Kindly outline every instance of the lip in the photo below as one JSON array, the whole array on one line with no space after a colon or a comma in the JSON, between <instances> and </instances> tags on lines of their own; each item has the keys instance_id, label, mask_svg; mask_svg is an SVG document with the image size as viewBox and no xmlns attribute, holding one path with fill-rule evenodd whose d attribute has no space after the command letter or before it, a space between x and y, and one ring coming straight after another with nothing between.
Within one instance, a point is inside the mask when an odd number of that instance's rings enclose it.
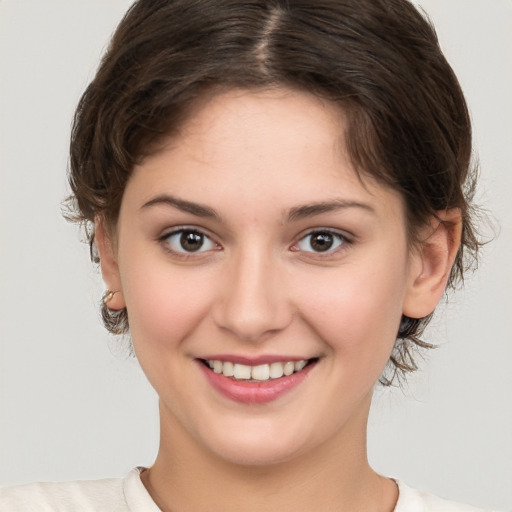
<instances>
[{"instance_id":1,"label":"lip","mask_svg":"<svg viewBox=\"0 0 512 512\"><path fill-rule=\"evenodd\" d=\"M255 366L263 364L271 364L277 362L289 362L287 361L296 362L302 360L308 360L313 358L281 355L261 355L256 357L252 357L229 354L214 354L212 355L207 355L200 358L204 360L219 360L224 362L228 361L237 364L242 364L251 366Z\"/></svg>"},{"instance_id":2,"label":"lip","mask_svg":"<svg viewBox=\"0 0 512 512\"><path fill-rule=\"evenodd\" d=\"M302 370L293 374L276 379L270 379L266 381L259 382L237 381L222 374L215 373L199 360L196 361L205 376L214 389L228 399L238 402L248 404L263 404L271 402L277 399L296 388L304 381L310 372L317 364L318 360L313 361ZM248 359L243 357L237 358L216 355L214 359L244 364L256 365L259 364L269 364L272 362L284 361L283 360L266 356L260 358ZM297 358L289 358L284 360L289 361L295 361L302 360Z\"/></svg>"}]
</instances>

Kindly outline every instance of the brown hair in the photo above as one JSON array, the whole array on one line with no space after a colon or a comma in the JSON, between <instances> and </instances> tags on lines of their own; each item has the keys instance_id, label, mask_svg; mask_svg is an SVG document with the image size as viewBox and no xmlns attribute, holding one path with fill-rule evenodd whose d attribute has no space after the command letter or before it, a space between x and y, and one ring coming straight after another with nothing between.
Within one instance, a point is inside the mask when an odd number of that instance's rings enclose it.
<instances>
[{"instance_id":1,"label":"brown hair","mask_svg":"<svg viewBox=\"0 0 512 512\"><path fill-rule=\"evenodd\" d=\"M471 129L467 107L457 79L441 51L432 25L406 0L139 0L132 5L117 29L93 81L82 96L76 112L71 140L70 181L75 219L89 224L88 237L94 254L94 233L91 224L98 213L112 226L116 222L125 185L135 164L156 149L160 140L177 130L196 100L218 88L265 88L281 86L304 90L339 104L347 119L346 145L356 169L399 191L405 199L410 237L440 210L459 208L463 218L462 243L449 279L449 286L461 281L469 264L475 261L479 244L471 219L471 202L476 171L471 166ZM392 375L381 380L388 385L396 375L417 369L411 348L431 346L418 339L430 318L420 319L404 318L388 368ZM128 331L127 311L112 312L103 306L106 327L115 334Z\"/></svg>"}]
</instances>

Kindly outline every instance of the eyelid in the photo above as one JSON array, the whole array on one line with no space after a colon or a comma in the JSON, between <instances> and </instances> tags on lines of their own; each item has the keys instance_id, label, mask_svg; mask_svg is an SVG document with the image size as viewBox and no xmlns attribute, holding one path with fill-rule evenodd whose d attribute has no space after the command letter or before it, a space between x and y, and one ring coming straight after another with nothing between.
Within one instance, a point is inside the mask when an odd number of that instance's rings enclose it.
<instances>
[{"instance_id":1,"label":"eyelid","mask_svg":"<svg viewBox=\"0 0 512 512\"><path fill-rule=\"evenodd\" d=\"M346 249L354 243L355 236L341 230L332 228L314 227L298 235L295 241L292 245L290 249L295 252L300 252L317 257L328 257ZM298 247L298 244L305 239L305 238L315 234L329 234L341 240L341 244L333 249L329 249L325 251L318 251L310 250L312 251L303 250Z\"/></svg>"},{"instance_id":2,"label":"eyelid","mask_svg":"<svg viewBox=\"0 0 512 512\"><path fill-rule=\"evenodd\" d=\"M204 228L192 225L178 225L180 226L175 226L166 230L156 238L164 246L164 250L177 256L182 257L204 256L208 252L222 249L220 244L216 241L214 237L207 232ZM173 236L178 235L184 232L196 233L202 236L213 244L214 247L206 250L191 251L189 252L185 250L176 250L171 247L169 243L165 243Z\"/></svg>"},{"instance_id":3,"label":"eyelid","mask_svg":"<svg viewBox=\"0 0 512 512\"><path fill-rule=\"evenodd\" d=\"M164 239L170 236L179 232L186 231L196 232L205 236L211 239L215 239L215 236L211 234L209 230L203 227L192 224L180 224L173 226L167 227L161 230L161 234L156 237L159 239Z\"/></svg>"},{"instance_id":4,"label":"eyelid","mask_svg":"<svg viewBox=\"0 0 512 512\"><path fill-rule=\"evenodd\" d=\"M327 233L339 236L350 242L355 241L356 235L344 229L320 226L320 227L309 228L305 230L297 236L297 240L301 239L306 236L311 234L318 233Z\"/></svg>"}]
</instances>

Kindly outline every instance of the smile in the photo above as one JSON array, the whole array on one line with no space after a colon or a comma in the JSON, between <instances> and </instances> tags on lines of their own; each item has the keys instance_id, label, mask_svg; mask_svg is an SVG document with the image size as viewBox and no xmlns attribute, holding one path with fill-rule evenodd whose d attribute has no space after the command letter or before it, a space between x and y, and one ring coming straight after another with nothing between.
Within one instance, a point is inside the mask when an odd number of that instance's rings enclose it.
<instances>
[{"instance_id":1,"label":"smile","mask_svg":"<svg viewBox=\"0 0 512 512\"><path fill-rule=\"evenodd\" d=\"M216 391L230 400L251 405L268 403L275 400L297 388L301 387L301 383L305 381L317 365L319 358L315 357L310 359L292 360L285 358L281 361L277 360L272 357L265 357L266 361L260 359L253 362L257 364L246 364L252 362L243 357L210 357L203 359L197 359L199 366L207 380Z\"/></svg>"},{"instance_id":2,"label":"smile","mask_svg":"<svg viewBox=\"0 0 512 512\"><path fill-rule=\"evenodd\" d=\"M214 373L220 374L238 381L254 381L261 382L280 378L284 376L289 376L304 369L309 364L310 360L303 359L298 361L275 362L268 364L261 364L252 366L238 363L234 363L230 361L212 360L207 360L206 363Z\"/></svg>"}]
</instances>

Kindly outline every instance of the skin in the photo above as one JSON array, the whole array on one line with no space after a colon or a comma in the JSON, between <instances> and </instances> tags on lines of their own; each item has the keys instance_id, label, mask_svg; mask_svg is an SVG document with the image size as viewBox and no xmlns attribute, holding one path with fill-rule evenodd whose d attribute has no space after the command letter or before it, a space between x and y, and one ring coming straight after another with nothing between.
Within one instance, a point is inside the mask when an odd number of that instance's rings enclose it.
<instances>
[{"instance_id":1,"label":"skin","mask_svg":"<svg viewBox=\"0 0 512 512\"><path fill-rule=\"evenodd\" d=\"M365 178L363 182L356 176L343 145L344 120L339 108L306 93L281 89L269 91L230 91L205 100L164 148L135 168L126 188L117 225L109 230L100 216L96 223L96 237L107 288L119 290L108 305L113 309L127 308L134 347L141 365L160 398L161 446L154 466L142 474L143 483L163 511L348 510L393 511L398 494L395 483L374 473L366 457L366 426L373 389L390 356L402 314L420 318L432 312L443 293L458 245L461 224L456 212L444 212L448 225L427 224L423 231L424 244L409 250L403 201L396 192ZM244 404L229 399L212 389L197 360L214 353L249 356L280 355L319 359L304 381L290 392L267 404ZM175 231L191 226L208 237L199 252L185 252ZM323 252L313 250L311 232L333 231L333 248Z\"/></svg>"}]
</instances>

